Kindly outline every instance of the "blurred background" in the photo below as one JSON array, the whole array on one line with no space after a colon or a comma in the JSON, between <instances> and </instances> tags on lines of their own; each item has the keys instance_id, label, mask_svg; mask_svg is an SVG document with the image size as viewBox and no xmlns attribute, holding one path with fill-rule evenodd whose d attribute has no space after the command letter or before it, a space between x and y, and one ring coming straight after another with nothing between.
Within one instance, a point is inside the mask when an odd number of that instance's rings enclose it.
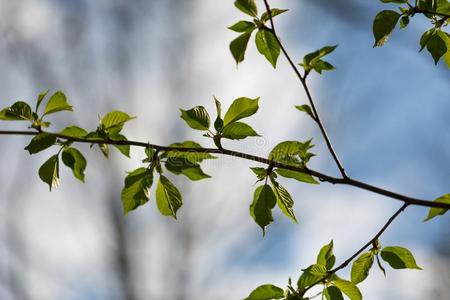
<instances>
[{"instance_id":1,"label":"blurred background","mask_svg":"<svg viewBox=\"0 0 450 300\"><path fill-rule=\"evenodd\" d=\"M170 177L183 193L184 201L177 221L160 215L155 204L153 186L149 203L124 217L121 210L120 193L126 172L138 167L144 155L142 149L132 149L132 160L114 151L108 161L97 151L85 145L79 147L88 159L86 184L76 181L66 167L61 169L61 186L51 193L37 175L38 167L57 150L52 148L31 157L23 150L30 138L1 136L0 141L0 300L64 299L71 300L136 299L179 300L202 299L243 299L257 286L268 282L285 287L289 276L296 281L302 269L313 263L320 248L333 238L338 263L343 261L376 233L401 203L384 197L348 187L323 183L316 187L282 179L296 202L295 209L300 224L293 224L277 210L265 238L247 212L253 196L255 178L248 168L257 164L228 157L205 162L205 170L213 178L199 182L190 182L184 177ZM263 137L238 143L226 142L225 147L265 156L280 141L313 139L317 156L311 160L311 168L338 175L318 130L306 116L295 110L292 106L306 103L306 95L282 56L275 71L250 42L245 62L237 68L228 49L229 42L237 35L226 28L245 16L233 7L233 1L179 0L22 0L16 1L0 0L0 108L20 99L33 104L38 94L46 89L64 91L76 112L51 116L54 132L72 124L95 130L100 115L112 110L121 110L138 117L124 127L128 139L164 144L191 139L211 147L211 141L187 127L179 117L179 109L203 104L214 115L213 95L218 96L226 109L237 96L261 97L260 111L248 121ZM420 34L431 26L420 16L414 18L407 29L395 32L385 47L373 49L372 21L377 12L391 6L375 1L278 0L271 6L290 9L289 13L277 17L278 31L288 50L297 62L305 54L326 45L340 44L328 59L338 70L321 75L311 74L312 92L331 139L350 176L404 194L430 200L449 192L450 174L450 71L441 63L435 67L429 53L418 53ZM422 224L428 210L411 207L395 221L381 239L383 245L399 245L411 249L423 271L387 269L387 278L374 266L368 279L360 285L365 299L447 299L450 294L450 219L444 216ZM24 124L1 122L0 129L26 129ZM344 270L340 275L349 278L349 270Z\"/></svg>"}]
</instances>

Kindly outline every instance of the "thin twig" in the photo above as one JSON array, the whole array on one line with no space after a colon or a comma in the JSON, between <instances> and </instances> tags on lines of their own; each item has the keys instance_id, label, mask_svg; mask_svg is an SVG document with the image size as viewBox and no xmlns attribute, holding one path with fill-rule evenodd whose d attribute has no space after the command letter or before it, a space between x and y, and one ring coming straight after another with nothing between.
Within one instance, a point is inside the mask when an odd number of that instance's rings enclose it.
<instances>
[{"instance_id":1,"label":"thin twig","mask_svg":"<svg viewBox=\"0 0 450 300\"><path fill-rule=\"evenodd\" d=\"M387 190L359 181L349 178L339 178L327 175L317 171L301 166L295 166L272 160L262 157L246 153L226 149L208 148L200 148L178 147L165 146L143 142L127 140L96 139L73 137L57 133L44 132L68 141L92 144L127 145L155 149L161 151L173 151L199 153L210 153L231 156L257 162L271 166L290 170L308 174L317 178L322 181L337 184L349 185L394 199L399 200L410 205L439 208L446 209L450 209L450 204L429 201L410 197ZM33 131L0 131L0 135L22 135L33 136L39 134L39 132Z\"/></svg>"},{"instance_id":2,"label":"thin twig","mask_svg":"<svg viewBox=\"0 0 450 300\"><path fill-rule=\"evenodd\" d=\"M344 268L365 250L376 242L391 224L409 205L408 203L404 203L404 205L395 212L373 238L369 241L345 261L335 268L329 271L328 271L327 275L322 278L302 291L301 297L310 289L314 286L323 282L334 274L338 271Z\"/></svg>"},{"instance_id":3,"label":"thin twig","mask_svg":"<svg viewBox=\"0 0 450 300\"><path fill-rule=\"evenodd\" d=\"M302 76L299 70L284 47L279 38L277 34L271 12L270 7L267 0L264 0L265 7L270 20L271 28L266 28L272 32L284 55L300 81L306 93L309 102L313 112L313 119L317 124L325 140L327 146L343 178L348 178L344 168L338 157L336 152L333 147L327 133L322 121L316 108L311 94L306 82L306 75Z\"/></svg>"}]
</instances>

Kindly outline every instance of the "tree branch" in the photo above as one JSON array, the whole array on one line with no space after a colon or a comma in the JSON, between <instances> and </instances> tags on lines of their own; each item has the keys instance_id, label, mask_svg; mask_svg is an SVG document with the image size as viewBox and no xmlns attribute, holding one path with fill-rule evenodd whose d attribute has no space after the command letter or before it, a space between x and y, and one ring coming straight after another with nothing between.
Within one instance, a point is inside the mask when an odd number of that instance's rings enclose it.
<instances>
[{"instance_id":1,"label":"tree branch","mask_svg":"<svg viewBox=\"0 0 450 300\"><path fill-rule=\"evenodd\" d=\"M327 146L343 178L348 178L345 172L344 168L337 155L332 145L325 128L321 120L318 112L315 106L313 99L306 82L306 73L303 77L299 70L291 58L278 37L275 27L271 12L270 7L267 0L264 0L265 7L270 20L271 28L266 28L272 32L284 55L300 81L307 95L308 100L312 109L314 115L313 120L317 123L324 138Z\"/></svg>"},{"instance_id":2,"label":"tree branch","mask_svg":"<svg viewBox=\"0 0 450 300\"><path fill-rule=\"evenodd\" d=\"M56 133L44 132L68 141L75 142L93 144L126 145L155 149L159 151L173 151L199 153L210 153L231 156L257 162L271 166L309 174L324 182L328 182L334 184L338 184L349 185L394 199L399 200L409 205L440 208L445 209L450 209L450 204L429 201L410 197L387 190L359 181L349 178L339 178L327 175L322 173L305 167L286 164L282 162L270 160L266 158L246 153L226 149L208 148L198 148L176 147L165 146L144 142L125 140L121 140L81 138L73 137ZM34 136L40 133L35 131L0 131L0 135L19 135Z\"/></svg>"},{"instance_id":3,"label":"tree branch","mask_svg":"<svg viewBox=\"0 0 450 300\"><path fill-rule=\"evenodd\" d=\"M337 267L329 271L327 275L313 284L308 287L302 292L301 297L310 289L320 283L329 278L338 271L344 268L359 255L365 250L376 242L391 224L409 205L408 203L404 203L404 205L395 212L388 220L375 236L357 251L351 256Z\"/></svg>"}]
</instances>

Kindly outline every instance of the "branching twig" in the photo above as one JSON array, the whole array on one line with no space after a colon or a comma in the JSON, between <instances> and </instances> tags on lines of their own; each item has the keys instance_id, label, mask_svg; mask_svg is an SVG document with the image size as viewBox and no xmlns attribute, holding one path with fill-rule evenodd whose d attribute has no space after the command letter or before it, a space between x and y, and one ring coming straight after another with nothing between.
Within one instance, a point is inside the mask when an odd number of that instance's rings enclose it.
<instances>
[{"instance_id":1,"label":"branching twig","mask_svg":"<svg viewBox=\"0 0 450 300\"><path fill-rule=\"evenodd\" d=\"M264 0L265 5L267 13L269 17L271 28L266 28L271 31L275 37L284 55L300 81L306 93L309 102L313 112L313 120L317 123L324 138L327 146L343 178L347 178L344 168L337 155L332 145L325 128L321 120L318 112L315 106L313 99L306 82L306 73L303 77L299 70L291 58L281 42L276 32L275 26L273 20L271 12L270 7L267 0Z\"/></svg>"},{"instance_id":2,"label":"branching twig","mask_svg":"<svg viewBox=\"0 0 450 300\"><path fill-rule=\"evenodd\" d=\"M345 261L335 268L329 271L328 271L327 275L308 287L301 293L302 297L308 290L324 281L329 278L338 271L344 268L359 255L365 250L376 242L391 224L409 205L407 202L402 207L397 210L388 220L375 236Z\"/></svg>"},{"instance_id":3,"label":"branching twig","mask_svg":"<svg viewBox=\"0 0 450 300\"><path fill-rule=\"evenodd\" d=\"M125 140L118 140L91 138L80 138L63 135L58 133L44 132L53 135L59 138L74 142L94 144L127 145L153 149L161 151L173 151L199 153L209 153L218 154L236 157L261 163L271 166L290 170L308 174L318 178L322 181L334 184L342 184L352 186L386 196L393 199L399 200L410 205L450 209L450 204L429 201L410 197L387 190L359 181L349 178L339 178L327 175L317 171L304 167L291 165L246 153L226 149L208 148L197 148L175 147L165 146L144 142ZM0 135L24 135L33 136L39 134L39 132L33 131L0 131Z\"/></svg>"}]
</instances>

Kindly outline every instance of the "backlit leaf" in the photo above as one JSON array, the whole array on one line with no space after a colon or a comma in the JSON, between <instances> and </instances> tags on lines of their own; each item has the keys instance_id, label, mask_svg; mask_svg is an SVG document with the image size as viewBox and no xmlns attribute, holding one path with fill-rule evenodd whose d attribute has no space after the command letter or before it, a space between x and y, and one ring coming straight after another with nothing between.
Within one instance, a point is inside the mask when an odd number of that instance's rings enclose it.
<instances>
[{"instance_id":1,"label":"backlit leaf","mask_svg":"<svg viewBox=\"0 0 450 300\"><path fill-rule=\"evenodd\" d=\"M401 247L396 246L394 247L386 247L381 250L381 255L382 259L388 263L392 268L397 269L406 269L404 268L413 269L417 269L421 270L421 268L417 265L415 260L412 254L408 249Z\"/></svg>"},{"instance_id":2,"label":"backlit leaf","mask_svg":"<svg viewBox=\"0 0 450 300\"><path fill-rule=\"evenodd\" d=\"M258 287L254 290L251 293L248 297L243 300L269 300L280 299L284 297L284 293L283 289L271 284L266 284Z\"/></svg>"},{"instance_id":3,"label":"backlit leaf","mask_svg":"<svg viewBox=\"0 0 450 300\"><path fill-rule=\"evenodd\" d=\"M253 201L250 206L250 214L257 224L261 227L263 231L263 235L265 234L266 226L273 222L272 210L277 202L276 197L272 189L269 185L265 184L260 186L255 190L254 194Z\"/></svg>"},{"instance_id":4,"label":"backlit leaf","mask_svg":"<svg viewBox=\"0 0 450 300\"><path fill-rule=\"evenodd\" d=\"M245 32L251 30L255 28L255 24L252 22L242 20L227 28L236 32Z\"/></svg>"},{"instance_id":5,"label":"backlit leaf","mask_svg":"<svg viewBox=\"0 0 450 300\"><path fill-rule=\"evenodd\" d=\"M235 99L229 108L224 117L224 126L225 126L236 121L250 116L256 113L259 107L258 105L259 97L254 99L244 97L240 97L242 98Z\"/></svg>"},{"instance_id":6,"label":"backlit leaf","mask_svg":"<svg viewBox=\"0 0 450 300\"><path fill-rule=\"evenodd\" d=\"M38 173L41 180L48 184L49 186L50 191L55 188L59 185L59 162L58 155L53 155L55 156L50 157L39 169Z\"/></svg>"},{"instance_id":7,"label":"backlit leaf","mask_svg":"<svg viewBox=\"0 0 450 300\"><path fill-rule=\"evenodd\" d=\"M48 133L42 132L38 134L37 134L25 148L30 154L34 154L44 150L54 145L56 141L56 137L53 135Z\"/></svg>"},{"instance_id":8,"label":"backlit leaf","mask_svg":"<svg viewBox=\"0 0 450 300\"><path fill-rule=\"evenodd\" d=\"M153 182L153 171L146 168L139 168L127 174L125 179L124 186L121 193L121 197L123 208L125 214L148 202L149 200L149 193L148 191L151 186Z\"/></svg>"},{"instance_id":9,"label":"backlit leaf","mask_svg":"<svg viewBox=\"0 0 450 300\"><path fill-rule=\"evenodd\" d=\"M327 272L326 267L318 264L317 264L309 266L307 269L304 270L297 283L298 289L301 291L310 286L314 284L322 279L327 276Z\"/></svg>"},{"instance_id":10,"label":"backlit leaf","mask_svg":"<svg viewBox=\"0 0 450 300\"><path fill-rule=\"evenodd\" d=\"M249 40L253 31L254 30L249 30L238 36L238 37L231 41L230 46L230 50L234 59L235 59L237 65L245 59L245 54Z\"/></svg>"},{"instance_id":11,"label":"backlit leaf","mask_svg":"<svg viewBox=\"0 0 450 300\"><path fill-rule=\"evenodd\" d=\"M20 120L24 120L33 121L33 116L31 108L27 103L20 101L19 101L15 103L10 107L4 108L4 109L0 111L0 120L11 121Z\"/></svg>"},{"instance_id":12,"label":"backlit leaf","mask_svg":"<svg viewBox=\"0 0 450 300\"><path fill-rule=\"evenodd\" d=\"M280 9L274 8L270 10L272 18L273 18L283 13L288 11L288 9ZM260 20L263 22L266 22L270 20L269 14L266 12L265 11L262 15Z\"/></svg>"},{"instance_id":13,"label":"backlit leaf","mask_svg":"<svg viewBox=\"0 0 450 300\"><path fill-rule=\"evenodd\" d=\"M366 279L373 264L374 258L374 256L372 252L366 252L361 255L353 262L351 272L351 280L354 284L358 284Z\"/></svg>"},{"instance_id":14,"label":"backlit leaf","mask_svg":"<svg viewBox=\"0 0 450 300\"><path fill-rule=\"evenodd\" d=\"M226 138L234 140L239 140L254 136L259 136L254 130L252 127L244 123L240 122L236 122L229 124L223 128L222 134L224 138Z\"/></svg>"},{"instance_id":15,"label":"backlit leaf","mask_svg":"<svg viewBox=\"0 0 450 300\"><path fill-rule=\"evenodd\" d=\"M198 130L208 130L210 126L210 117L208 113L204 107L202 106L197 106L189 110L186 110L180 109L181 115L180 117L192 128Z\"/></svg>"},{"instance_id":16,"label":"backlit leaf","mask_svg":"<svg viewBox=\"0 0 450 300\"><path fill-rule=\"evenodd\" d=\"M61 111L73 111L72 106L71 107L67 101L65 94L60 91L57 91L52 95L47 103L47 104L44 111L44 115L46 115L54 113Z\"/></svg>"},{"instance_id":17,"label":"backlit leaf","mask_svg":"<svg viewBox=\"0 0 450 300\"><path fill-rule=\"evenodd\" d=\"M79 179L80 181L84 182L86 165L87 165L86 159L84 157L76 148L69 147L64 149L61 156L63 163L71 169L75 178Z\"/></svg>"},{"instance_id":18,"label":"backlit leaf","mask_svg":"<svg viewBox=\"0 0 450 300\"><path fill-rule=\"evenodd\" d=\"M271 177L273 185L274 185L275 193L277 199L277 203L282 212L296 223L298 223L293 210L294 202L291 197L288 191Z\"/></svg>"},{"instance_id":19,"label":"backlit leaf","mask_svg":"<svg viewBox=\"0 0 450 300\"><path fill-rule=\"evenodd\" d=\"M338 279L333 281L333 284L351 300L362 300L362 295L358 287L353 283L352 282L340 279Z\"/></svg>"},{"instance_id":20,"label":"backlit leaf","mask_svg":"<svg viewBox=\"0 0 450 300\"><path fill-rule=\"evenodd\" d=\"M449 210L447 209L439 208L435 208L433 207L429 209L429 211L428 215L424 221L427 221L439 215L443 215ZM434 202L436 202L450 204L450 194L446 194L434 200Z\"/></svg>"},{"instance_id":21,"label":"backlit leaf","mask_svg":"<svg viewBox=\"0 0 450 300\"><path fill-rule=\"evenodd\" d=\"M334 265L336 259L333 253L333 241L330 242L330 243L322 247L317 257L317 264L323 266L328 270L330 270Z\"/></svg>"},{"instance_id":22,"label":"backlit leaf","mask_svg":"<svg viewBox=\"0 0 450 300\"><path fill-rule=\"evenodd\" d=\"M400 14L394 11L390 10L384 10L377 14L374 20L373 27L373 32L375 40L374 47L381 46L385 44L395 27L400 17Z\"/></svg>"},{"instance_id":23,"label":"backlit leaf","mask_svg":"<svg viewBox=\"0 0 450 300\"><path fill-rule=\"evenodd\" d=\"M312 176L306 173L303 173L286 169L278 168L274 171L276 171L276 173L283 177L295 179L301 182L303 182L311 184L319 184L319 182L315 180Z\"/></svg>"},{"instance_id":24,"label":"backlit leaf","mask_svg":"<svg viewBox=\"0 0 450 300\"><path fill-rule=\"evenodd\" d=\"M267 60L271 63L274 68L276 68L277 60L280 53L280 46L275 36L270 30L260 29L256 34L255 40L257 48L260 53L265 56Z\"/></svg>"},{"instance_id":25,"label":"backlit leaf","mask_svg":"<svg viewBox=\"0 0 450 300\"><path fill-rule=\"evenodd\" d=\"M246 14L253 17L257 17L258 12L255 0L236 0L234 3L235 6L240 10Z\"/></svg>"},{"instance_id":26,"label":"backlit leaf","mask_svg":"<svg viewBox=\"0 0 450 300\"><path fill-rule=\"evenodd\" d=\"M178 210L182 205L182 197L179 191L165 176L161 175L159 179L157 188L156 193L156 200L158 208L161 214L167 216L173 216L176 220L176 214Z\"/></svg>"}]
</instances>

